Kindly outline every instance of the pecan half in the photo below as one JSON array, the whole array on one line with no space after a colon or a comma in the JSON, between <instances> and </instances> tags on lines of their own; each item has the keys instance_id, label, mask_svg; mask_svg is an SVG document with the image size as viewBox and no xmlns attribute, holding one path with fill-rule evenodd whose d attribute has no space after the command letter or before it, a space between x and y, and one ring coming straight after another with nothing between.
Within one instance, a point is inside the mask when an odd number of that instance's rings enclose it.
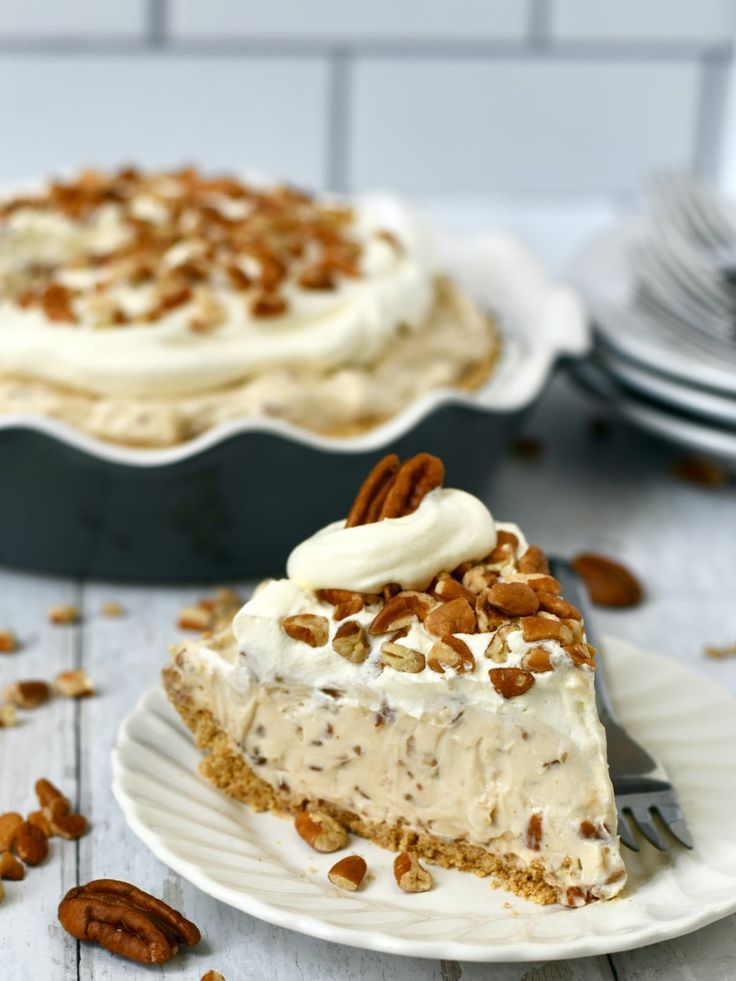
<instances>
[{"instance_id":1,"label":"pecan half","mask_svg":"<svg viewBox=\"0 0 736 981\"><path fill-rule=\"evenodd\" d=\"M461 638L449 634L444 636L434 644L429 653L427 663L431 670L443 674L445 667L451 667L461 674L472 672L475 668L475 660L469 648Z\"/></svg>"},{"instance_id":2,"label":"pecan half","mask_svg":"<svg viewBox=\"0 0 736 981\"><path fill-rule=\"evenodd\" d=\"M18 881L24 879L25 870L23 865L13 854L8 851L0 852L0 879Z\"/></svg>"},{"instance_id":3,"label":"pecan half","mask_svg":"<svg viewBox=\"0 0 736 981\"><path fill-rule=\"evenodd\" d=\"M540 603L537 593L528 585L520 582L498 582L489 587L488 601L498 609L513 616L521 616L533 614L538 611Z\"/></svg>"},{"instance_id":4,"label":"pecan half","mask_svg":"<svg viewBox=\"0 0 736 981\"><path fill-rule=\"evenodd\" d=\"M426 453L420 453L406 461L400 466L389 489L379 515L379 519L402 517L415 511L426 495L443 483L445 470L441 459Z\"/></svg>"},{"instance_id":5,"label":"pecan half","mask_svg":"<svg viewBox=\"0 0 736 981\"><path fill-rule=\"evenodd\" d=\"M602 606L625 607L637 605L644 595L641 585L631 572L619 563L596 553L583 553L572 559L572 565L584 581L593 602Z\"/></svg>"},{"instance_id":6,"label":"pecan half","mask_svg":"<svg viewBox=\"0 0 736 981\"><path fill-rule=\"evenodd\" d=\"M481 590L476 599L476 611L478 630L483 633L494 630L510 620L510 615L505 613L494 606L490 599L490 587Z\"/></svg>"},{"instance_id":7,"label":"pecan half","mask_svg":"<svg viewBox=\"0 0 736 981\"><path fill-rule=\"evenodd\" d=\"M349 620L342 623L335 633L332 643L332 647L338 654L354 664L362 663L367 657L369 650L369 645L366 639L364 628L356 620Z\"/></svg>"},{"instance_id":8,"label":"pecan half","mask_svg":"<svg viewBox=\"0 0 736 981\"><path fill-rule=\"evenodd\" d=\"M305 643L312 647L320 647L326 645L329 635L329 628L327 619L322 616L311 614L299 614L284 618L282 625L285 632L294 639Z\"/></svg>"},{"instance_id":9,"label":"pecan half","mask_svg":"<svg viewBox=\"0 0 736 981\"><path fill-rule=\"evenodd\" d=\"M9 850L12 846L16 831L23 822L23 818L21 814L17 812L7 812L0 815L0 850Z\"/></svg>"},{"instance_id":10,"label":"pecan half","mask_svg":"<svg viewBox=\"0 0 736 981\"><path fill-rule=\"evenodd\" d=\"M424 621L427 616L435 605L435 601L428 594L411 591L405 591L397 594L389 599L375 617L369 626L368 631L374 635L390 632L408 626L415 620Z\"/></svg>"},{"instance_id":11,"label":"pecan half","mask_svg":"<svg viewBox=\"0 0 736 981\"><path fill-rule=\"evenodd\" d=\"M94 941L110 952L143 964L161 964L169 960L177 951L179 944L194 945L202 938L199 929L180 913L162 901L125 882L111 879L100 879L69 890L59 905L58 918L65 930L80 940Z\"/></svg>"},{"instance_id":12,"label":"pecan half","mask_svg":"<svg viewBox=\"0 0 736 981\"><path fill-rule=\"evenodd\" d=\"M489 677L494 688L504 699L510 699L523 694L531 688L534 683L534 677L530 672L516 667L500 667L489 670Z\"/></svg>"},{"instance_id":13,"label":"pecan half","mask_svg":"<svg viewBox=\"0 0 736 981\"><path fill-rule=\"evenodd\" d=\"M399 457L394 454L388 454L377 463L361 486L346 519L346 527L352 527L377 521L380 511L395 475L399 468Z\"/></svg>"},{"instance_id":14,"label":"pecan half","mask_svg":"<svg viewBox=\"0 0 736 981\"><path fill-rule=\"evenodd\" d=\"M441 604L431 611L424 620L424 625L427 631L433 635L443 637L448 634L465 633L473 633L476 626L476 614L468 601L464 598L458 598Z\"/></svg>"},{"instance_id":15,"label":"pecan half","mask_svg":"<svg viewBox=\"0 0 736 981\"><path fill-rule=\"evenodd\" d=\"M367 870L367 865L364 859L358 855L349 855L335 863L328 872L328 879L336 886L349 891L356 891L365 877Z\"/></svg>"},{"instance_id":16,"label":"pecan half","mask_svg":"<svg viewBox=\"0 0 736 981\"><path fill-rule=\"evenodd\" d=\"M425 669L425 657L422 653L397 643L386 641L381 646L381 663L401 672L412 673L418 673Z\"/></svg>"},{"instance_id":17,"label":"pecan half","mask_svg":"<svg viewBox=\"0 0 736 981\"><path fill-rule=\"evenodd\" d=\"M393 865L394 876L398 886L404 891L410 893L416 893L428 891L432 888L433 880L431 873L423 867L413 853L402 852L396 856Z\"/></svg>"},{"instance_id":18,"label":"pecan half","mask_svg":"<svg viewBox=\"0 0 736 981\"><path fill-rule=\"evenodd\" d=\"M297 832L304 841L317 851L326 853L333 852L343 847L347 840L347 834L345 828L335 819L325 812L317 810L313 811L304 810L297 814L295 820L295 828Z\"/></svg>"}]
</instances>

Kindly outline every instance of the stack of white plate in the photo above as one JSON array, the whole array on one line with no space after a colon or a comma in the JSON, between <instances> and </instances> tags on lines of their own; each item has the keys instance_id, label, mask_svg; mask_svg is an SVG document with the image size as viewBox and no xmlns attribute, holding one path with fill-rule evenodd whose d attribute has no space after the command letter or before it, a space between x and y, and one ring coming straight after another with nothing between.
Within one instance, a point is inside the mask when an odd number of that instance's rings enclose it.
<instances>
[{"instance_id":1,"label":"stack of white plate","mask_svg":"<svg viewBox=\"0 0 736 981\"><path fill-rule=\"evenodd\" d=\"M586 299L593 320L595 340L592 356L572 369L574 377L588 391L634 424L696 451L715 456L736 467L736 341L722 340L700 331L683 329L683 325L668 318L664 311L655 316L636 302L636 255L652 234L651 219L642 216L629 220L602 235L584 250L573 266L572 281Z\"/></svg>"}]
</instances>

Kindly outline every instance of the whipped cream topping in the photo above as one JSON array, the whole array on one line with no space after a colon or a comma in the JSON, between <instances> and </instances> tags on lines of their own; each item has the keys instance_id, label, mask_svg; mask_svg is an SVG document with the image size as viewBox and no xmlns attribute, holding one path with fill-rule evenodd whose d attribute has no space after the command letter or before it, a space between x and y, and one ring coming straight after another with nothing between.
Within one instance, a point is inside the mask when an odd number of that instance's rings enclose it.
<instances>
[{"instance_id":1,"label":"whipped cream topping","mask_svg":"<svg viewBox=\"0 0 736 981\"><path fill-rule=\"evenodd\" d=\"M438 488L426 496L414 512L403 517L347 528L343 520L331 523L295 548L288 559L287 574L296 585L310 589L337 588L375 594L389 582L397 583L404 589L419 589L427 586L438 572L452 570L463 562L481 558L489 553L496 544L496 529L492 515L479 499L461 490Z\"/></svg>"},{"instance_id":2,"label":"whipped cream topping","mask_svg":"<svg viewBox=\"0 0 736 981\"><path fill-rule=\"evenodd\" d=\"M288 307L282 315L255 317L242 293L222 282L209 293L225 316L215 330L200 333L190 328L198 313L197 296L146 324L134 320L155 302L155 283L119 285L110 299L134 321L122 326L101 328L93 313L95 286L105 274L104 265L61 270L59 284L83 294L75 303L76 324L50 320L42 309L26 308L6 298L0 301L0 371L40 379L97 395L169 397L193 394L230 385L269 369L285 369L302 374L325 372L337 366L371 364L400 331L421 329L433 302L434 271L428 248L428 238L410 211L395 199L373 195L354 202L350 236L360 247L359 277L342 277L331 290L305 289L290 281L280 290ZM0 284L22 274L31 262L70 264L82 256L107 253L125 243L126 230L112 205L104 207L87 223L21 206L0 227ZM132 205L147 220L155 220L155 203L143 198ZM192 258L176 244L171 251L171 266ZM213 197L212 206L227 211L233 203ZM385 236L386 230L395 235L398 245Z\"/></svg>"}]
</instances>

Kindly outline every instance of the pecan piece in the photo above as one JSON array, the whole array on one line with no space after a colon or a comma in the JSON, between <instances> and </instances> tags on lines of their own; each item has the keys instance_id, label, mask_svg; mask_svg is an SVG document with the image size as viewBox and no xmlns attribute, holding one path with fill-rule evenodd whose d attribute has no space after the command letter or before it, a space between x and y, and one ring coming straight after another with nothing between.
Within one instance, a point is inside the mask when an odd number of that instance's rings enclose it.
<instances>
[{"instance_id":1,"label":"pecan piece","mask_svg":"<svg viewBox=\"0 0 736 981\"><path fill-rule=\"evenodd\" d=\"M510 620L496 629L484 652L486 657L498 663L505 661L509 651L507 640L509 634L513 631L519 629L518 624Z\"/></svg>"},{"instance_id":2,"label":"pecan piece","mask_svg":"<svg viewBox=\"0 0 736 981\"><path fill-rule=\"evenodd\" d=\"M535 545L530 545L526 551L519 560L518 567L518 571L524 573L542 573L549 576L550 570L549 565L545 554L542 549Z\"/></svg>"},{"instance_id":3,"label":"pecan piece","mask_svg":"<svg viewBox=\"0 0 736 981\"><path fill-rule=\"evenodd\" d=\"M334 605L333 620L338 622L361 611L365 603L365 598L361 593L347 590L337 589L323 589L316 592L319 599Z\"/></svg>"},{"instance_id":4,"label":"pecan piece","mask_svg":"<svg viewBox=\"0 0 736 981\"><path fill-rule=\"evenodd\" d=\"M51 688L46 682L38 680L28 680L11 683L4 689L4 696L7 701L20 708L27 709L35 708L47 701L51 695Z\"/></svg>"},{"instance_id":5,"label":"pecan piece","mask_svg":"<svg viewBox=\"0 0 736 981\"><path fill-rule=\"evenodd\" d=\"M456 670L458 674L464 674L475 670L475 660L468 646L461 638L449 634L444 636L434 644L429 653L427 663L431 670L444 675L444 667L450 667Z\"/></svg>"},{"instance_id":6,"label":"pecan piece","mask_svg":"<svg viewBox=\"0 0 736 981\"><path fill-rule=\"evenodd\" d=\"M475 596L479 594L485 589L493 585L498 580L498 573L490 569L483 565L475 565L464 572L462 576L462 585Z\"/></svg>"},{"instance_id":7,"label":"pecan piece","mask_svg":"<svg viewBox=\"0 0 736 981\"><path fill-rule=\"evenodd\" d=\"M375 617L368 628L369 633L374 635L391 632L408 626L415 620L424 621L427 616L435 605L434 600L428 594L411 591L405 591L397 594L389 599Z\"/></svg>"},{"instance_id":8,"label":"pecan piece","mask_svg":"<svg viewBox=\"0 0 736 981\"><path fill-rule=\"evenodd\" d=\"M64 929L79 940L95 941L110 952L143 964L161 964L169 960L177 951L179 943L190 945L197 944L201 938L198 928L178 912L160 900L127 883L111 879L100 879L69 890L59 905L58 917Z\"/></svg>"},{"instance_id":9,"label":"pecan piece","mask_svg":"<svg viewBox=\"0 0 736 981\"><path fill-rule=\"evenodd\" d=\"M284 297L275 292L269 292L263 291L253 298L250 305L250 311L253 316L257 318L263 318L281 316L287 309L288 304Z\"/></svg>"},{"instance_id":10,"label":"pecan piece","mask_svg":"<svg viewBox=\"0 0 736 981\"><path fill-rule=\"evenodd\" d=\"M68 697L77 698L88 697L94 694L94 685L91 678L84 670L78 669L61 672L55 679L55 687L60 694Z\"/></svg>"},{"instance_id":11,"label":"pecan piece","mask_svg":"<svg viewBox=\"0 0 736 981\"><path fill-rule=\"evenodd\" d=\"M534 683L534 676L528 671L514 667L502 667L489 670L489 677L494 688L504 699L510 699L523 694L531 688Z\"/></svg>"},{"instance_id":12,"label":"pecan piece","mask_svg":"<svg viewBox=\"0 0 736 981\"><path fill-rule=\"evenodd\" d=\"M488 601L498 609L513 616L522 616L536 613L540 606L538 595L529 585L519 582L498 582L489 587Z\"/></svg>"},{"instance_id":13,"label":"pecan piece","mask_svg":"<svg viewBox=\"0 0 736 981\"><path fill-rule=\"evenodd\" d=\"M581 620L582 616L577 607L567 601L562 597L550 593L542 592L538 593L540 607L543 611L552 613L562 619Z\"/></svg>"},{"instance_id":14,"label":"pecan piece","mask_svg":"<svg viewBox=\"0 0 736 981\"><path fill-rule=\"evenodd\" d=\"M347 840L347 834L345 828L335 819L324 811L317 810L311 811L304 810L297 814L295 820L295 828L297 832L304 841L317 851L327 853L336 851L343 847Z\"/></svg>"},{"instance_id":15,"label":"pecan piece","mask_svg":"<svg viewBox=\"0 0 736 981\"><path fill-rule=\"evenodd\" d=\"M349 620L342 623L335 633L332 643L332 647L338 654L354 664L362 663L367 657L369 649L364 630L360 623L354 620Z\"/></svg>"},{"instance_id":16,"label":"pecan piece","mask_svg":"<svg viewBox=\"0 0 736 981\"><path fill-rule=\"evenodd\" d=\"M539 851L541 847L542 835L542 814L539 812L534 812L530 817L528 823L526 837L527 847L533 851Z\"/></svg>"},{"instance_id":17,"label":"pecan piece","mask_svg":"<svg viewBox=\"0 0 736 981\"><path fill-rule=\"evenodd\" d=\"M388 454L377 463L361 486L346 519L346 528L352 527L377 521L379 513L399 466L399 457L394 454Z\"/></svg>"},{"instance_id":18,"label":"pecan piece","mask_svg":"<svg viewBox=\"0 0 736 981\"><path fill-rule=\"evenodd\" d=\"M474 605L475 601L475 593L448 574L440 574L438 578L433 591L435 597L445 602L460 598L465 599L469 604Z\"/></svg>"},{"instance_id":19,"label":"pecan piece","mask_svg":"<svg viewBox=\"0 0 736 981\"><path fill-rule=\"evenodd\" d=\"M523 659L523 665L525 669L537 673L545 673L553 670L550 652L541 646L535 646L529 650Z\"/></svg>"},{"instance_id":20,"label":"pecan piece","mask_svg":"<svg viewBox=\"0 0 736 981\"><path fill-rule=\"evenodd\" d=\"M584 581L593 602L602 606L625 607L638 604L643 596L642 587L632 573L621 564L601 555L592 553L583 553L572 559L572 565Z\"/></svg>"},{"instance_id":21,"label":"pecan piece","mask_svg":"<svg viewBox=\"0 0 736 981\"><path fill-rule=\"evenodd\" d=\"M2 629L0 632L0 653L5 654L12 653L16 651L18 647L18 641L13 631L6 629Z\"/></svg>"},{"instance_id":22,"label":"pecan piece","mask_svg":"<svg viewBox=\"0 0 736 981\"><path fill-rule=\"evenodd\" d=\"M57 605L52 607L47 611L47 615L50 622L57 625L69 624L73 624L79 621L80 616L78 608L72 605Z\"/></svg>"},{"instance_id":23,"label":"pecan piece","mask_svg":"<svg viewBox=\"0 0 736 981\"><path fill-rule=\"evenodd\" d=\"M523 580L534 590L539 593L545 593L552 594L556 596L561 593L561 585L557 579L550 575L538 573L526 574L522 573L517 575L523 576Z\"/></svg>"},{"instance_id":24,"label":"pecan piece","mask_svg":"<svg viewBox=\"0 0 736 981\"><path fill-rule=\"evenodd\" d=\"M432 888L433 880L431 873L423 867L413 853L401 852L396 857L393 864L394 875L398 886L404 891L410 893L416 893L428 891Z\"/></svg>"},{"instance_id":25,"label":"pecan piece","mask_svg":"<svg viewBox=\"0 0 736 981\"><path fill-rule=\"evenodd\" d=\"M299 614L284 618L282 625L285 632L294 639L305 643L312 647L320 647L326 645L329 634L328 620L322 616L311 614Z\"/></svg>"},{"instance_id":26,"label":"pecan piece","mask_svg":"<svg viewBox=\"0 0 736 981\"><path fill-rule=\"evenodd\" d=\"M28 865L34 866L40 863L48 855L48 838L38 826L27 821L23 821L16 829L13 838L13 849L20 859Z\"/></svg>"},{"instance_id":27,"label":"pecan piece","mask_svg":"<svg viewBox=\"0 0 736 981\"><path fill-rule=\"evenodd\" d=\"M16 707L11 704L0 704L0 728L11 727L16 725Z\"/></svg>"},{"instance_id":28,"label":"pecan piece","mask_svg":"<svg viewBox=\"0 0 736 981\"><path fill-rule=\"evenodd\" d=\"M356 891L365 877L367 870L367 865L364 859L358 855L351 855L343 858L333 865L328 872L328 879L336 886L349 891Z\"/></svg>"},{"instance_id":29,"label":"pecan piece","mask_svg":"<svg viewBox=\"0 0 736 981\"><path fill-rule=\"evenodd\" d=\"M539 615L526 617L521 620L521 624L524 640L533 643L543 640L556 640L563 644L571 643L572 633L569 628L559 620L550 616L543 616Z\"/></svg>"},{"instance_id":30,"label":"pecan piece","mask_svg":"<svg viewBox=\"0 0 736 981\"><path fill-rule=\"evenodd\" d=\"M0 815L0 850L9 850L12 846L15 834L18 828L23 822L23 818L21 814L17 812L7 812Z\"/></svg>"},{"instance_id":31,"label":"pecan piece","mask_svg":"<svg viewBox=\"0 0 736 981\"><path fill-rule=\"evenodd\" d=\"M590 645L586 643L574 643L564 645L563 649L576 666L586 665L594 668L594 659L595 649Z\"/></svg>"},{"instance_id":32,"label":"pecan piece","mask_svg":"<svg viewBox=\"0 0 736 981\"><path fill-rule=\"evenodd\" d=\"M401 672L412 673L418 673L424 670L426 662L423 653L394 642L388 641L381 644L381 663Z\"/></svg>"},{"instance_id":33,"label":"pecan piece","mask_svg":"<svg viewBox=\"0 0 736 981\"><path fill-rule=\"evenodd\" d=\"M579 828L579 833L582 838L602 840L606 839L609 835L604 827L587 819L581 822Z\"/></svg>"},{"instance_id":34,"label":"pecan piece","mask_svg":"<svg viewBox=\"0 0 736 981\"><path fill-rule=\"evenodd\" d=\"M468 601L464 598L459 598L443 603L430 612L424 620L424 625L427 631L433 635L443 637L448 634L467 633L473 633L476 626L476 614Z\"/></svg>"},{"instance_id":35,"label":"pecan piece","mask_svg":"<svg viewBox=\"0 0 736 981\"><path fill-rule=\"evenodd\" d=\"M476 613L478 626L478 630L482 633L488 632L494 630L512 619L509 615L499 610L490 600L490 586L480 592L476 599Z\"/></svg>"},{"instance_id":36,"label":"pecan piece","mask_svg":"<svg viewBox=\"0 0 736 981\"><path fill-rule=\"evenodd\" d=\"M23 865L10 851L4 851L0 853L0 879L18 881L24 879L25 870Z\"/></svg>"}]
</instances>

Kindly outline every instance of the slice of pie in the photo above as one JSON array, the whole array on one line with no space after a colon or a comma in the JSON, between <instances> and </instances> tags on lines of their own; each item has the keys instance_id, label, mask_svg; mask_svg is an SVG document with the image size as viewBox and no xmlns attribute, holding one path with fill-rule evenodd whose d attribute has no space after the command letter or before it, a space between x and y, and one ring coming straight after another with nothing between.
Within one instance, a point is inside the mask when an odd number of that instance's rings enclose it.
<instances>
[{"instance_id":1,"label":"slice of pie","mask_svg":"<svg viewBox=\"0 0 736 981\"><path fill-rule=\"evenodd\" d=\"M298 546L288 560L288 578L266 582L236 615L232 626L175 648L162 676L168 695L206 754L200 770L213 784L256 809L291 815L319 807L348 829L390 849L408 851L433 863L490 876L513 892L540 902L578 906L618 894L627 879L616 833L616 808L606 760L605 733L597 717L594 694L594 650L587 644L579 611L562 597L541 549L527 543L516 525L496 523L482 501L460 490L443 488L444 467L439 459L422 453L402 464L392 455L379 462L362 487L346 520L335 521Z\"/></svg>"}]
</instances>

